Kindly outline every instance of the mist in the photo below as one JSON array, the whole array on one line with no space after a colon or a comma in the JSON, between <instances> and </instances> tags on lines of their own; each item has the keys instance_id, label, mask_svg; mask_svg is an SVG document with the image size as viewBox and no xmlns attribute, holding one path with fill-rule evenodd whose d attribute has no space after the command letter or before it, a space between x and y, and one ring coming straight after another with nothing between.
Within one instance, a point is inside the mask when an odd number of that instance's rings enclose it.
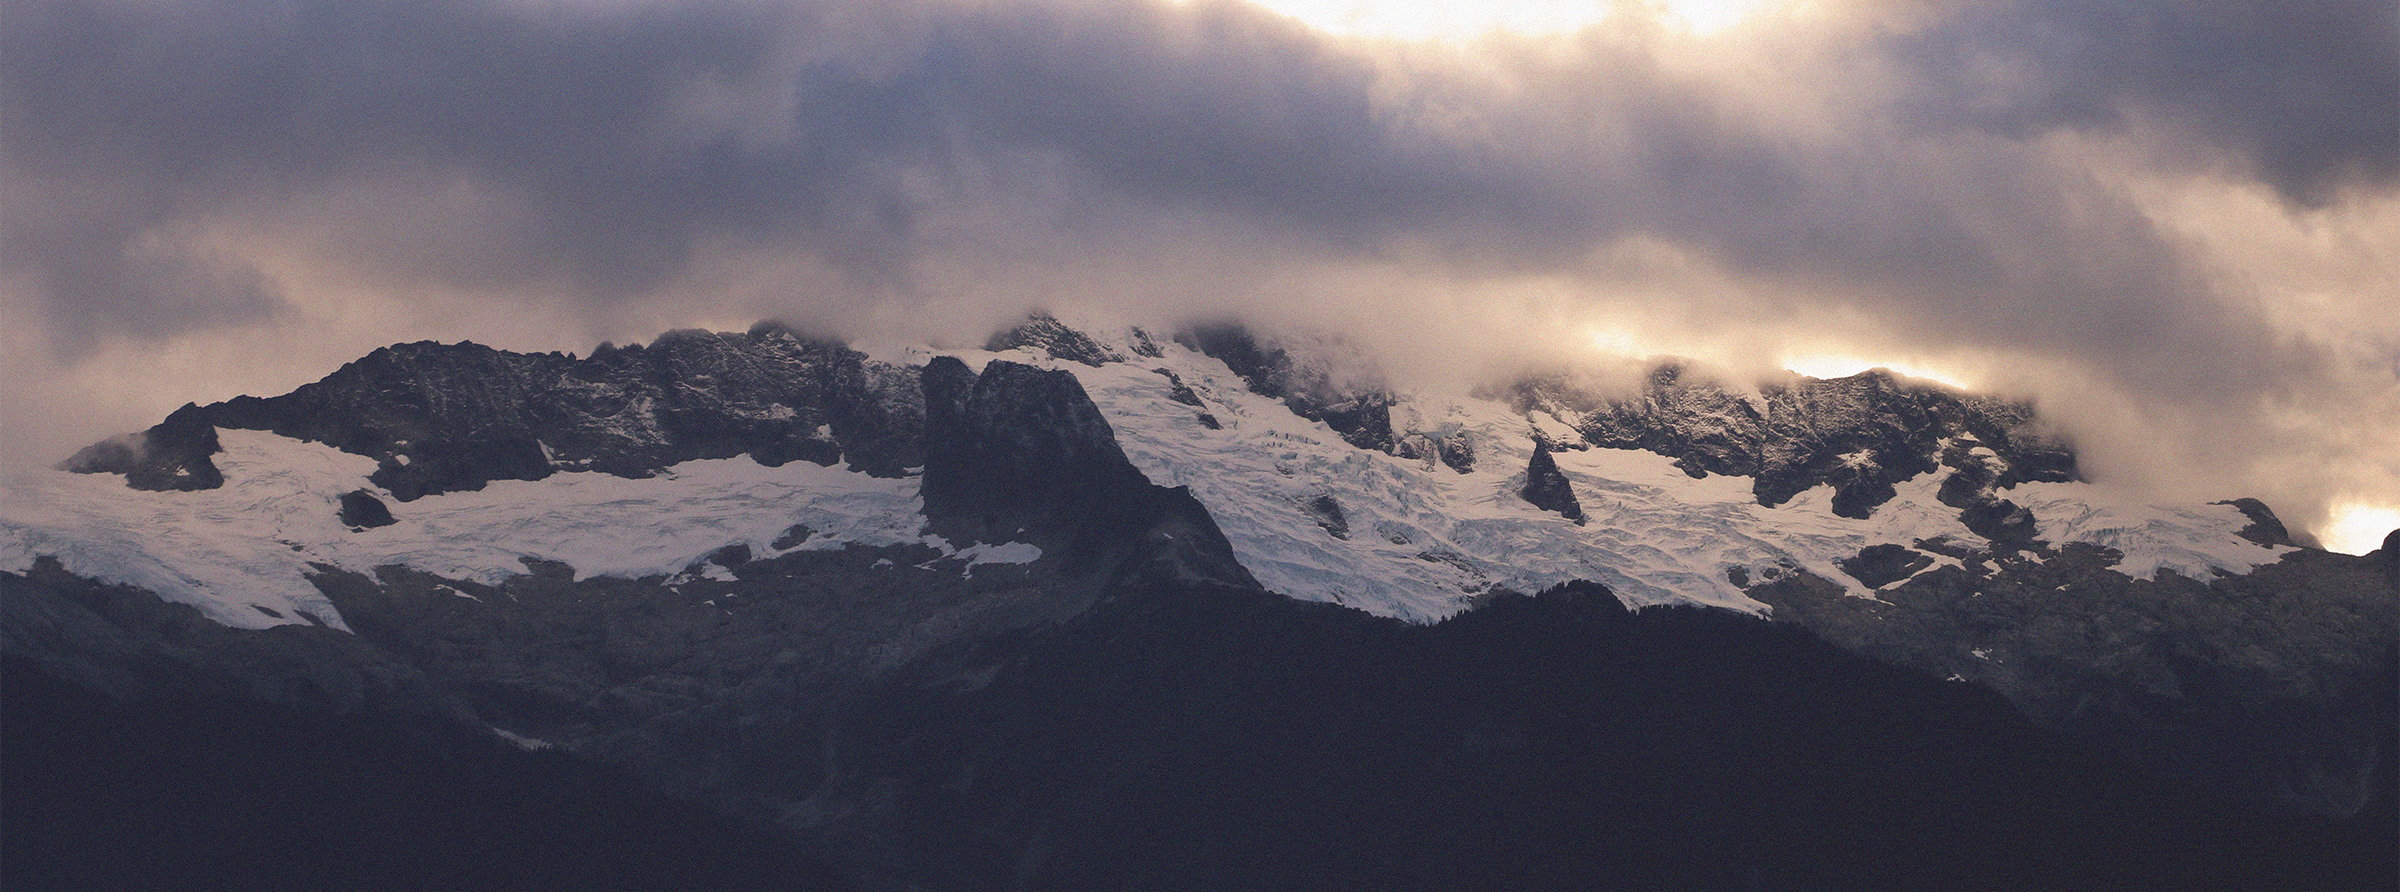
<instances>
[{"instance_id":1,"label":"mist","mask_svg":"<svg viewBox=\"0 0 2400 892\"><path fill-rule=\"evenodd\" d=\"M576 353L681 327L736 329L772 317L852 338L970 343L1033 307L1159 323L1219 317L1344 334L1404 382L1460 382L1515 364L1683 356L1756 375L1827 355L1927 371L1969 386L2029 398L2081 444L2091 474L2165 500L2262 497L2299 528L2330 530L2338 508L2400 506L2400 127L2400 4L2031 0L1769 4L1732 28L1698 35L1631 3L1579 31L1414 42L1330 35L1262 7L1235 2L662 2L602 0L0 0L0 357L16 383L0 393L7 461L40 465L190 402L286 391L382 344L427 338Z\"/></svg>"}]
</instances>

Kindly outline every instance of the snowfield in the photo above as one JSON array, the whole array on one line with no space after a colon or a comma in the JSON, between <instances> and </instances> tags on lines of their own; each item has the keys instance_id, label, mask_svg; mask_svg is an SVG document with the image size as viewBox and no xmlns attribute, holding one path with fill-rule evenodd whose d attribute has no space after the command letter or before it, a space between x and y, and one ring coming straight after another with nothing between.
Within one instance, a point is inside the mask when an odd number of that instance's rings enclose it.
<instances>
[{"instance_id":1,"label":"snowfield","mask_svg":"<svg viewBox=\"0 0 2400 892\"><path fill-rule=\"evenodd\" d=\"M1132 354L1126 329L1083 328L1130 357L1098 368L1029 352L944 351L978 367L995 357L1075 373L1134 464L1158 485L1188 487L1219 523L1242 563L1270 590L1418 621L1448 617L1495 588L1529 592L1575 578L1605 582L1632 606L1688 602L1763 613L1728 577L1766 579L1799 569L1874 595L1837 565L1869 545L1947 538L1975 548L1984 543L1936 500L1940 473L1900 483L1898 496L1861 521L1834 515L1827 486L1770 509L1755 503L1748 477L1691 478L1661 454L1587 448L1554 453L1589 519L1580 525L1520 499L1536 425L1564 426L1461 394L1413 394L1392 409L1396 431L1438 431L1470 439L1477 457L1471 472L1355 448L1329 428L1251 391L1223 363L1171 343L1157 359ZM793 549L925 543L973 564L1030 562L1041 555L1031 544L977 544L962 550L926 533L916 477L889 479L797 461L771 469L746 458L684 462L649 480L565 470L540 481L496 481L482 489L399 502L367 482L373 460L263 432L221 429L223 488L196 492L134 492L120 476L37 471L0 479L0 570L22 572L47 555L78 575L147 588L233 627L259 627L315 620L341 628L342 618L307 579L313 563L360 571L395 563L450 577L495 582L526 571L526 560L565 562L581 576L723 575L703 559L732 544L769 556L788 529L804 525L811 533ZM2164 570L2203 579L2272 562L2283 552L2238 537L2247 520L2231 506L2172 508L2143 504L2095 484L2037 483L2004 493L2034 512L2042 539L2102 544L2125 554L2118 571L2149 578ZM398 522L355 532L337 519L339 494L363 488L386 501ZM1174 373L1205 405L1176 402L1163 369ZM932 351L886 350L893 359L921 365Z\"/></svg>"},{"instance_id":2,"label":"snowfield","mask_svg":"<svg viewBox=\"0 0 2400 892\"><path fill-rule=\"evenodd\" d=\"M2200 580L2210 579L2219 569L2238 575L2275 561L2293 548L2260 546L2236 534L2251 522L2234 506L2222 504L2177 507L2148 504L2104 487L2069 483L2025 483L2010 491L2010 496L2035 514L2039 538L2055 543L2082 542L2116 549L2125 555L2115 570L2139 578L2155 578L2162 569Z\"/></svg>"},{"instance_id":3,"label":"snowfield","mask_svg":"<svg viewBox=\"0 0 2400 892\"><path fill-rule=\"evenodd\" d=\"M1756 581L1799 569L1847 585L1857 597L1873 593L1836 565L1869 545L1947 538L1975 548L1986 544L1935 498L1946 470L1900 483L1897 496L1861 521L1834 514L1831 487L1818 487L1772 509L1756 503L1748 477L1691 478L1664 456L1640 450L1583 449L1552 453L1588 516L1581 526L1520 499L1538 424L1554 442L1579 439L1565 425L1541 413L1532 419L1466 394L1411 394L1392 409L1394 430L1464 432L1477 450L1474 468L1463 475L1431 459L1409 460L1355 448L1324 424L1298 417L1278 400L1252 393L1223 363L1173 343L1160 342L1166 356L1091 367L1022 349L1001 354L958 352L972 366L996 357L1076 374L1112 425L1129 458L1156 484L1188 487L1220 524L1243 565L1271 590L1418 621L1446 618L1494 587L1527 593L1575 578L1605 582L1632 607L1683 602L1765 613L1729 579L1737 571ZM2048 541L2090 541L2125 553L2119 572L2152 579L2162 568L2206 580L2215 569L2244 573L2292 549L2263 547L2237 536L2248 520L2230 506L2175 508L2146 505L2093 483L2023 485L2006 493L2033 510ZM1338 537L1306 507L1321 495L1339 506L1347 531ZM1130 336L1097 325L1076 327L1129 354ZM1205 403L1198 408L1172 400L1169 370ZM1935 554L1929 570L1958 562ZM1219 422L1216 430L1200 422L1200 410Z\"/></svg>"},{"instance_id":4,"label":"snowfield","mask_svg":"<svg viewBox=\"0 0 2400 892\"><path fill-rule=\"evenodd\" d=\"M143 492L129 489L121 476L36 471L7 480L0 504L0 569L21 572L46 554L77 575L148 588L173 601L193 604L224 625L251 628L306 621L303 612L341 628L340 615L306 578L314 562L362 572L394 563L453 578L493 583L526 571L525 560L564 562L582 577L671 575L685 571L719 548L744 544L760 555L861 545L927 544L977 563L1026 563L1040 555L1030 544L979 545L961 552L925 531L916 478L889 479L798 461L770 469L746 458L684 462L657 477L633 480L595 472L561 472L539 481L494 481L480 491L431 495L403 504L367 483L373 460L265 432L220 429L222 489L187 492ZM387 501L397 523L354 532L338 520L338 496L361 487ZM796 524L812 534L787 550L772 545Z\"/></svg>"}]
</instances>

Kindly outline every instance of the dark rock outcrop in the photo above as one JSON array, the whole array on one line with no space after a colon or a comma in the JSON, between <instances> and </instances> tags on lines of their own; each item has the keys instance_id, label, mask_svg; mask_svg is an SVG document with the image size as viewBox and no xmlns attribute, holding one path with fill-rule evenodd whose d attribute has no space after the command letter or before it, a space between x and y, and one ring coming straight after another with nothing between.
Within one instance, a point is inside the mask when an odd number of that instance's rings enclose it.
<instances>
[{"instance_id":1,"label":"dark rock outcrop","mask_svg":"<svg viewBox=\"0 0 2400 892\"><path fill-rule=\"evenodd\" d=\"M1081 516L1148 484L1118 448L1113 431L1072 374L995 360L975 375L954 357L937 357L925 367L927 460L922 490L928 514L938 518L977 518L991 523L1030 527Z\"/></svg>"},{"instance_id":2,"label":"dark rock outcrop","mask_svg":"<svg viewBox=\"0 0 2400 892\"><path fill-rule=\"evenodd\" d=\"M923 409L916 371L876 361L841 345L802 338L786 328L763 326L745 334L672 331L650 346L604 346L589 358L504 352L472 344L415 343L383 348L283 397L242 397L209 406L187 406L147 432L85 449L67 463L70 471L127 473L129 484L140 489L211 489L223 482L209 455L217 451L214 428L265 430L379 459L371 480L404 502L432 493L477 489L493 479L540 479L557 470L592 470L639 478L681 461L749 455L770 466L800 459L826 465L841 461L869 474L894 477L923 463Z\"/></svg>"},{"instance_id":3,"label":"dark rock outcrop","mask_svg":"<svg viewBox=\"0 0 2400 892\"><path fill-rule=\"evenodd\" d=\"M183 491L213 489L223 485L223 476L209 456L221 450L210 410L188 403L154 426L139 433L118 436L80 450L60 465L60 469L80 473L120 473L126 475L129 487L153 491Z\"/></svg>"},{"instance_id":4,"label":"dark rock outcrop","mask_svg":"<svg viewBox=\"0 0 2400 892\"><path fill-rule=\"evenodd\" d=\"M2400 589L2400 529L2396 529L2386 535L2380 549L2370 554L2370 558L2380 563L2385 573L2395 589Z\"/></svg>"},{"instance_id":5,"label":"dark rock outcrop","mask_svg":"<svg viewBox=\"0 0 2400 892\"><path fill-rule=\"evenodd\" d=\"M1169 397L1172 401L1197 408L1205 408L1205 404L1194 390L1189 386L1172 370L1162 367L1152 370L1169 382Z\"/></svg>"},{"instance_id":6,"label":"dark rock outcrop","mask_svg":"<svg viewBox=\"0 0 2400 892\"><path fill-rule=\"evenodd\" d=\"M1172 370L1162 367L1153 370L1168 381L1170 389L1169 397L1172 401L1193 407L1197 410L1196 419L1203 427L1213 430L1222 429L1222 424L1213 414L1207 411L1206 404L1194 389L1187 384Z\"/></svg>"},{"instance_id":7,"label":"dark rock outcrop","mask_svg":"<svg viewBox=\"0 0 2400 892\"><path fill-rule=\"evenodd\" d=\"M1934 558L1901 545L1885 543L1870 546L1861 550L1858 554L1836 563L1840 569L1870 588L1877 588L1909 577L1931 565Z\"/></svg>"},{"instance_id":8,"label":"dark rock outcrop","mask_svg":"<svg viewBox=\"0 0 2400 892\"><path fill-rule=\"evenodd\" d=\"M1290 356L1283 351L1262 346L1248 329L1237 324L1221 323L1190 326L1177 332L1173 340L1180 345L1221 361L1256 392L1269 397L1281 397L1285 394L1284 379L1290 372Z\"/></svg>"},{"instance_id":9,"label":"dark rock outcrop","mask_svg":"<svg viewBox=\"0 0 2400 892\"><path fill-rule=\"evenodd\" d=\"M977 375L955 358L937 357L924 368L926 461L921 492L935 530L960 541L1032 541L1046 548L1062 548L1077 566L1164 560L1180 573L1255 586L1206 511L1186 490L1155 487L1126 459L1105 419L1072 374L995 360ZM1197 538L1165 557L1128 539L1171 527Z\"/></svg>"},{"instance_id":10,"label":"dark rock outcrop","mask_svg":"<svg viewBox=\"0 0 2400 892\"><path fill-rule=\"evenodd\" d=\"M2025 550L2038 547L2036 520L2029 510L2000 495L2001 474L1994 463L1967 443L1954 442L1942 455L1943 465L1951 470L1937 491L1937 499L1945 505L1959 509L1962 524L2000 549Z\"/></svg>"},{"instance_id":11,"label":"dark rock outcrop","mask_svg":"<svg viewBox=\"0 0 2400 892\"><path fill-rule=\"evenodd\" d=\"M1350 529L1346 516L1338 501L1329 495L1319 495L1302 504L1303 511L1329 534L1338 539L1348 540Z\"/></svg>"},{"instance_id":12,"label":"dark rock outcrop","mask_svg":"<svg viewBox=\"0 0 2400 892\"><path fill-rule=\"evenodd\" d=\"M1471 472L1475 467L1476 453L1472 440L1464 436L1444 437L1437 445L1439 459L1444 464L1461 473Z\"/></svg>"},{"instance_id":13,"label":"dark rock outcrop","mask_svg":"<svg viewBox=\"0 0 2400 892\"><path fill-rule=\"evenodd\" d=\"M338 518L341 523L355 529L375 528L396 523L396 519L382 501L364 490L355 490L341 494L338 500Z\"/></svg>"},{"instance_id":14,"label":"dark rock outcrop","mask_svg":"<svg viewBox=\"0 0 2400 892\"><path fill-rule=\"evenodd\" d=\"M1467 473L1475 468L1476 452L1472 438L1458 430L1442 431L1413 431L1402 436L1394 445L1392 454L1401 458L1417 460L1437 461L1459 473Z\"/></svg>"},{"instance_id":15,"label":"dark rock outcrop","mask_svg":"<svg viewBox=\"0 0 2400 892\"><path fill-rule=\"evenodd\" d=\"M2232 506L2240 511L2249 522L2237 535L2261 545L2273 547L2300 547L2287 528L2267 505L2257 499L2245 497L2213 504Z\"/></svg>"},{"instance_id":16,"label":"dark rock outcrop","mask_svg":"<svg viewBox=\"0 0 2400 892\"><path fill-rule=\"evenodd\" d=\"M1525 482L1518 492L1521 497L1538 508L1559 514L1579 524L1584 523L1586 519L1569 480L1559 468L1547 447L1537 443L1529 461Z\"/></svg>"}]
</instances>

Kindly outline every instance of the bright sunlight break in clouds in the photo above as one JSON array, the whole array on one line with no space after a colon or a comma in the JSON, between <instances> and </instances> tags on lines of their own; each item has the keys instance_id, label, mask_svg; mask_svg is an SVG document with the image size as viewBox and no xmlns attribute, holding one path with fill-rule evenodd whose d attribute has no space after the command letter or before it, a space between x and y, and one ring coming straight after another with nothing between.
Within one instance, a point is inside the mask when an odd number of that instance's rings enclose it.
<instances>
[{"instance_id":1,"label":"bright sunlight break in clouds","mask_svg":"<svg viewBox=\"0 0 2400 892\"><path fill-rule=\"evenodd\" d=\"M2341 505L2334 509L2332 522L2322 536L2325 547L2331 550L2353 554L2364 554L2382 546L2387 535L2400 528L2400 509L2355 505Z\"/></svg>"},{"instance_id":2,"label":"bright sunlight break in clouds","mask_svg":"<svg viewBox=\"0 0 2400 892\"><path fill-rule=\"evenodd\" d=\"M1094 308L1164 323L1207 315L1342 331L1408 379L1486 376L1512 364L1680 356L1742 374L1842 373L1870 363L2035 400L2100 480L2166 501L2261 497L2294 526L2363 549L2400 500L2400 0L1804 0L1439 4L1210 0L0 0L0 368L0 458L48 463L97 438L150 425L182 403L288 391L384 343L428 338L557 351L774 317L833 334L969 342L1031 307Z\"/></svg>"},{"instance_id":3,"label":"bright sunlight break in clouds","mask_svg":"<svg viewBox=\"0 0 2400 892\"><path fill-rule=\"evenodd\" d=\"M1368 2L1362 0L1268 0L1261 5L1333 34L1415 40L1473 38L1498 30L1529 36L1572 32L1597 23L1632 4L1600 2L1552 2L1548 0L1494 0L1487 2ZM1666 17L1702 34L1714 33L1732 26L1757 8L1776 0L1672 0L1655 5Z\"/></svg>"}]
</instances>

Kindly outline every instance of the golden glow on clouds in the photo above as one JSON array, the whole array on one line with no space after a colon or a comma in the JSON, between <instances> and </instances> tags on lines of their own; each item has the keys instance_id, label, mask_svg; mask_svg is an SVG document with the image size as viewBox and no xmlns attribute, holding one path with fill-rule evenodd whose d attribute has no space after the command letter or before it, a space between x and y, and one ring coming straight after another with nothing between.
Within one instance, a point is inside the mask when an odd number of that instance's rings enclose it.
<instances>
[{"instance_id":1,"label":"golden glow on clouds","mask_svg":"<svg viewBox=\"0 0 2400 892\"><path fill-rule=\"evenodd\" d=\"M1641 336L1624 328L1610 327L1593 327L1586 334L1592 347L1606 354L1631 358L1645 357L1656 353L1654 346Z\"/></svg>"},{"instance_id":2,"label":"golden glow on clouds","mask_svg":"<svg viewBox=\"0 0 2400 892\"><path fill-rule=\"evenodd\" d=\"M2324 547L2331 551L2362 555L2381 547L2385 536L2400 526L2400 509L2357 504L2335 506L2331 522L2321 532Z\"/></svg>"},{"instance_id":3,"label":"golden glow on clouds","mask_svg":"<svg viewBox=\"0 0 2400 892\"><path fill-rule=\"evenodd\" d=\"M1799 374L1821 379L1842 378L1875 368L1883 368L1901 375L1928 380L1959 389L1973 389L1973 383L1964 376L1956 373L1911 363L1865 359L1851 355L1819 354L1783 358L1783 367Z\"/></svg>"},{"instance_id":4,"label":"golden glow on clouds","mask_svg":"<svg viewBox=\"0 0 2400 892\"><path fill-rule=\"evenodd\" d=\"M1370 0L1251 0L1259 5L1336 35L1421 40L1473 38L1495 31L1532 35L1569 33L1602 21L1617 10L1634 4L1586 0L1582 3L1553 0L1484 0L1477 2L1377 2ZM1700 34L1713 34L1731 27L1771 0L1666 0L1649 5L1669 20Z\"/></svg>"}]
</instances>

